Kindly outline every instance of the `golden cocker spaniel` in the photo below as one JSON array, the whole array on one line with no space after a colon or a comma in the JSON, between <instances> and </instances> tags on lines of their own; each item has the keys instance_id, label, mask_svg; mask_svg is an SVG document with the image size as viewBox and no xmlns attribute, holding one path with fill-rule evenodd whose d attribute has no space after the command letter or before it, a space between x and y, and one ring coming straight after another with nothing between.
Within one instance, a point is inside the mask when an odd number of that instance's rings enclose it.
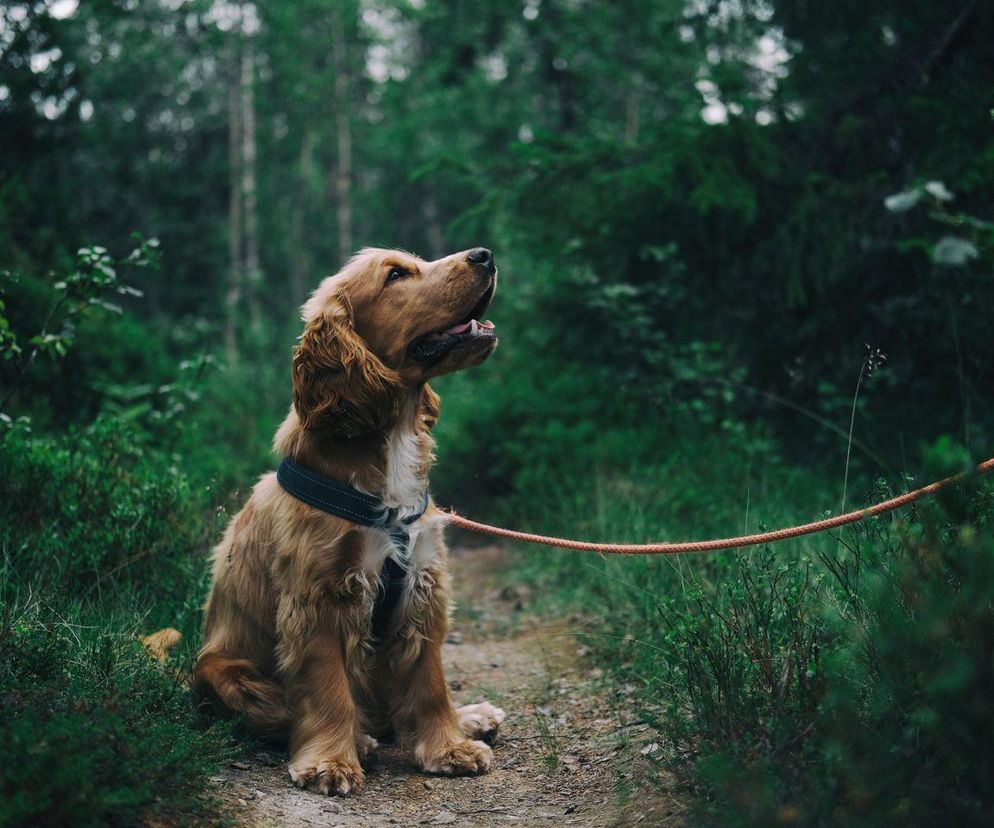
<instances>
[{"instance_id":1,"label":"golden cocker spaniel","mask_svg":"<svg viewBox=\"0 0 994 828\"><path fill-rule=\"evenodd\" d=\"M273 442L291 477L264 474L214 550L212 587L205 611L204 640L192 681L199 697L241 716L258 735L289 740L289 775L298 786L313 784L324 794L346 794L362 789L363 765L381 736L392 731L426 773L473 774L488 771L493 759L487 744L506 714L487 702L455 709L450 698L440 655L449 616L449 579L442 516L426 496L440 399L426 383L432 377L482 363L498 345L492 323L481 320L495 291L497 274L490 250L477 248L429 262L399 251L367 249L352 258L338 274L325 279L301 309L305 326L292 360L293 403ZM314 505L289 485L297 477L309 479L312 492L340 488L347 518ZM373 525L352 518L348 503L382 506L383 520ZM395 587L392 605L383 613L382 601L388 586ZM384 580L387 569L398 574L390 586Z\"/></svg>"}]
</instances>

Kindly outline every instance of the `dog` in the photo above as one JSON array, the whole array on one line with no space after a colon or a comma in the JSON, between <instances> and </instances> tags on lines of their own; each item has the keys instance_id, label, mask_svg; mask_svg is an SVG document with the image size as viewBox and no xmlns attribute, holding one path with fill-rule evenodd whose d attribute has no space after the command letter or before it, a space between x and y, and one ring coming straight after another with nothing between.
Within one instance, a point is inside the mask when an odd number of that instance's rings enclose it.
<instances>
[{"instance_id":1,"label":"dog","mask_svg":"<svg viewBox=\"0 0 994 828\"><path fill-rule=\"evenodd\" d=\"M341 796L362 790L366 765L380 738L392 733L424 772L449 775L485 773L493 763L490 742L506 714L488 702L456 708L451 701L440 655L448 624L450 584L442 514L426 495L440 400L427 383L434 377L483 363L499 344L493 324L483 318L496 289L497 269L489 249L473 248L432 262L394 250L364 249L322 282L301 309L305 327L292 357L292 406L274 438L274 451L284 459L278 473L264 474L214 550L211 591L205 607L204 637L191 680L199 700L240 716L256 735L289 742L289 774L294 784ZM322 507L321 492L340 491L345 512L334 515ZM347 507L354 503L385 517L363 522ZM393 588L393 604L378 627L375 622L388 587ZM291 484L305 479L315 499ZM389 585L384 580L388 569L399 575Z\"/></svg>"}]
</instances>

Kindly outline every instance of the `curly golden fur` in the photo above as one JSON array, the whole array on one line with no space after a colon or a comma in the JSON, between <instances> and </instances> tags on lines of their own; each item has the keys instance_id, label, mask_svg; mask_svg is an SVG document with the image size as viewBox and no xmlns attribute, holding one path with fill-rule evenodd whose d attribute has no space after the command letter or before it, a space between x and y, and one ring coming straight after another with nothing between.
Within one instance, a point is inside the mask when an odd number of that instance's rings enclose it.
<instances>
[{"instance_id":1,"label":"curly golden fur","mask_svg":"<svg viewBox=\"0 0 994 828\"><path fill-rule=\"evenodd\" d=\"M384 560L395 551L385 531L360 526L312 507L286 493L271 472L260 479L243 509L232 519L214 553L212 590L205 609L204 642L192 678L201 699L242 717L258 735L289 741L291 780L329 794L347 794L363 788L363 764L377 745L376 737L392 732L426 772L451 774L482 773L492 765L492 749L481 739L494 733L505 714L487 703L454 709L440 661L449 615L449 577L440 514L433 504L410 528L410 563L402 597L380 639L371 633L371 617ZM483 362L496 346L491 324L472 321L487 308L497 280L490 252L478 247L430 263L398 251L366 250L351 259L339 273L324 280L302 309L305 328L292 357L293 405L273 440L276 452L326 476L375 494L402 516L418 514L433 458L432 429L439 415L439 399L426 383L429 378Z\"/></svg>"}]
</instances>

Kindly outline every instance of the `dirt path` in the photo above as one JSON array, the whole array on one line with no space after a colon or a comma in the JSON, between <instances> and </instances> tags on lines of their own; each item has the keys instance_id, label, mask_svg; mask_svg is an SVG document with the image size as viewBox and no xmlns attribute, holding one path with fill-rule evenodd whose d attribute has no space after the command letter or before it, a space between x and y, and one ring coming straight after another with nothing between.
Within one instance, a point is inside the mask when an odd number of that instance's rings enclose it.
<instances>
[{"instance_id":1,"label":"dirt path","mask_svg":"<svg viewBox=\"0 0 994 828\"><path fill-rule=\"evenodd\" d=\"M485 826L510 824L604 826L641 824L682 825L680 803L657 788L641 788L651 769L645 753L653 750L650 733L600 687L600 670L583 659L584 651L561 623L519 619L528 595L517 589L500 589L496 575L506 558L499 546L452 550L457 609L444 656L453 697L458 705L489 699L508 713L494 748L495 768L487 775L474 778L431 777L416 771L408 759L392 746L381 746L378 765L368 774L365 791L359 797L331 798L296 789L289 781L282 753L261 753L233 765L214 780L235 824L258 826L372 826L419 825Z\"/></svg>"}]
</instances>

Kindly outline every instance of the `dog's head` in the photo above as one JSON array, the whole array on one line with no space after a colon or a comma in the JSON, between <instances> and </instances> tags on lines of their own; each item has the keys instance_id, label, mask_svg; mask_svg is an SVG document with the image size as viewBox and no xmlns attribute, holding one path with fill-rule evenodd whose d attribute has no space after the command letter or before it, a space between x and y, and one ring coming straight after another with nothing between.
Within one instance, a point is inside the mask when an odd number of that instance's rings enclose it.
<instances>
[{"instance_id":1,"label":"dog's head","mask_svg":"<svg viewBox=\"0 0 994 828\"><path fill-rule=\"evenodd\" d=\"M405 391L418 388L430 378L484 362L497 345L493 324L482 319L496 288L497 272L492 255L486 248L476 248L430 262L400 251L367 249L354 256L339 273L324 280L301 310L306 327L293 356L294 407L305 429L330 429L348 438L384 430L394 422Z\"/></svg>"}]
</instances>

